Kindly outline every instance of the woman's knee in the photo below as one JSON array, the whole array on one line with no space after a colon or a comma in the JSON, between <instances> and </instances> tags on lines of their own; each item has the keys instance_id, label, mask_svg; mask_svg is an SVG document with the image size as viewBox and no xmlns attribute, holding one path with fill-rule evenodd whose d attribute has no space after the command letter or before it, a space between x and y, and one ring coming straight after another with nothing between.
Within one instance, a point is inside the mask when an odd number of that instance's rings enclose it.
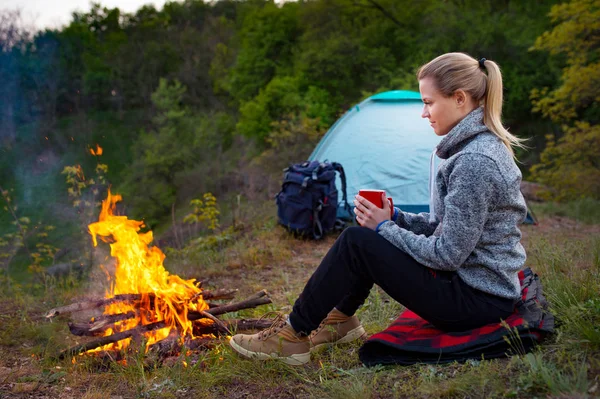
<instances>
[{"instance_id":1,"label":"woman's knee","mask_svg":"<svg viewBox=\"0 0 600 399\"><path fill-rule=\"evenodd\" d=\"M379 236L376 232L368 228L363 227L359 226L353 226L345 229L342 233L338 239L343 243L350 245L357 245L359 246Z\"/></svg>"},{"instance_id":2,"label":"woman's knee","mask_svg":"<svg viewBox=\"0 0 600 399\"><path fill-rule=\"evenodd\" d=\"M370 236L374 234L377 235L373 230L364 227L358 226L352 226L345 229L340 236L339 239L344 240L350 242L359 242Z\"/></svg>"}]
</instances>

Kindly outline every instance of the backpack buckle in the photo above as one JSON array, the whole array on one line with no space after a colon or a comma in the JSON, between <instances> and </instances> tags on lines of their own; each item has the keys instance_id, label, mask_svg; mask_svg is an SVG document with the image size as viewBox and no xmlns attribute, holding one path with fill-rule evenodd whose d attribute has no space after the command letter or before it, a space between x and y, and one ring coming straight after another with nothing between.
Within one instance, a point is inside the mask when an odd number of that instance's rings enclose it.
<instances>
[{"instance_id":1,"label":"backpack buckle","mask_svg":"<svg viewBox=\"0 0 600 399\"><path fill-rule=\"evenodd\" d=\"M312 179L308 176L304 178L302 184L302 188L306 189L310 180Z\"/></svg>"}]
</instances>

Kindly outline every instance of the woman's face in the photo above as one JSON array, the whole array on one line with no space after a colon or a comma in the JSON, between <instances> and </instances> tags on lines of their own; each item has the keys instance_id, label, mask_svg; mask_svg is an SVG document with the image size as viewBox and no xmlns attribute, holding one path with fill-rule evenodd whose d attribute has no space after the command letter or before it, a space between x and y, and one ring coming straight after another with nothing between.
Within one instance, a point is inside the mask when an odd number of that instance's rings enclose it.
<instances>
[{"instance_id":1,"label":"woman's face","mask_svg":"<svg viewBox=\"0 0 600 399\"><path fill-rule=\"evenodd\" d=\"M431 78L425 78L419 81L419 88L422 100L424 104L423 111L421 116L428 119L436 135L443 136L447 134L466 114L462 103L465 99L458 98L465 93L446 97L437 90Z\"/></svg>"}]
</instances>

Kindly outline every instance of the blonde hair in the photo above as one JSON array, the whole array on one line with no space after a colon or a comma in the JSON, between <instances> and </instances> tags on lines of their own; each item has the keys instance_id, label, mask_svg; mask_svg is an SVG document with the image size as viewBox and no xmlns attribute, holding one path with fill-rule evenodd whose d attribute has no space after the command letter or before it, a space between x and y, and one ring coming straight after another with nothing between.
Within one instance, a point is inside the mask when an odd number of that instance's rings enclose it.
<instances>
[{"instance_id":1,"label":"blonde hair","mask_svg":"<svg viewBox=\"0 0 600 399\"><path fill-rule=\"evenodd\" d=\"M489 130L501 139L514 157L513 147L524 148L523 140L511 134L502 124L501 118L503 99L503 92L502 75L499 67L495 62L484 59L482 63L485 68L480 67L480 62L465 53L447 53L436 58L419 68L417 75L418 80L431 77L435 86L442 95L450 98L456 91L461 89L470 95L475 102L483 106L484 110L484 123Z\"/></svg>"}]
</instances>

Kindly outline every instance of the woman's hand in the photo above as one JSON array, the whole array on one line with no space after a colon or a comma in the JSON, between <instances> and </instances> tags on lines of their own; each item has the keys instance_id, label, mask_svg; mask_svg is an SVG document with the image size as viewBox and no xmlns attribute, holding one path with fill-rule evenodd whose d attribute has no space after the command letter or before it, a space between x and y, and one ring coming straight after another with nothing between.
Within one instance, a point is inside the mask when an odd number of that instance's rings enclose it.
<instances>
[{"instance_id":1,"label":"woman's hand","mask_svg":"<svg viewBox=\"0 0 600 399\"><path fill-rule=\"evenodd\" d=\"M356 195L354 201L355 208L354 209L358 223L362 226L375 230L379 223L386 220L390 220L390 212L391 214L390 204L384 193L382 193L383 210L360 195Z\"/></svg>"}]
</instances>

